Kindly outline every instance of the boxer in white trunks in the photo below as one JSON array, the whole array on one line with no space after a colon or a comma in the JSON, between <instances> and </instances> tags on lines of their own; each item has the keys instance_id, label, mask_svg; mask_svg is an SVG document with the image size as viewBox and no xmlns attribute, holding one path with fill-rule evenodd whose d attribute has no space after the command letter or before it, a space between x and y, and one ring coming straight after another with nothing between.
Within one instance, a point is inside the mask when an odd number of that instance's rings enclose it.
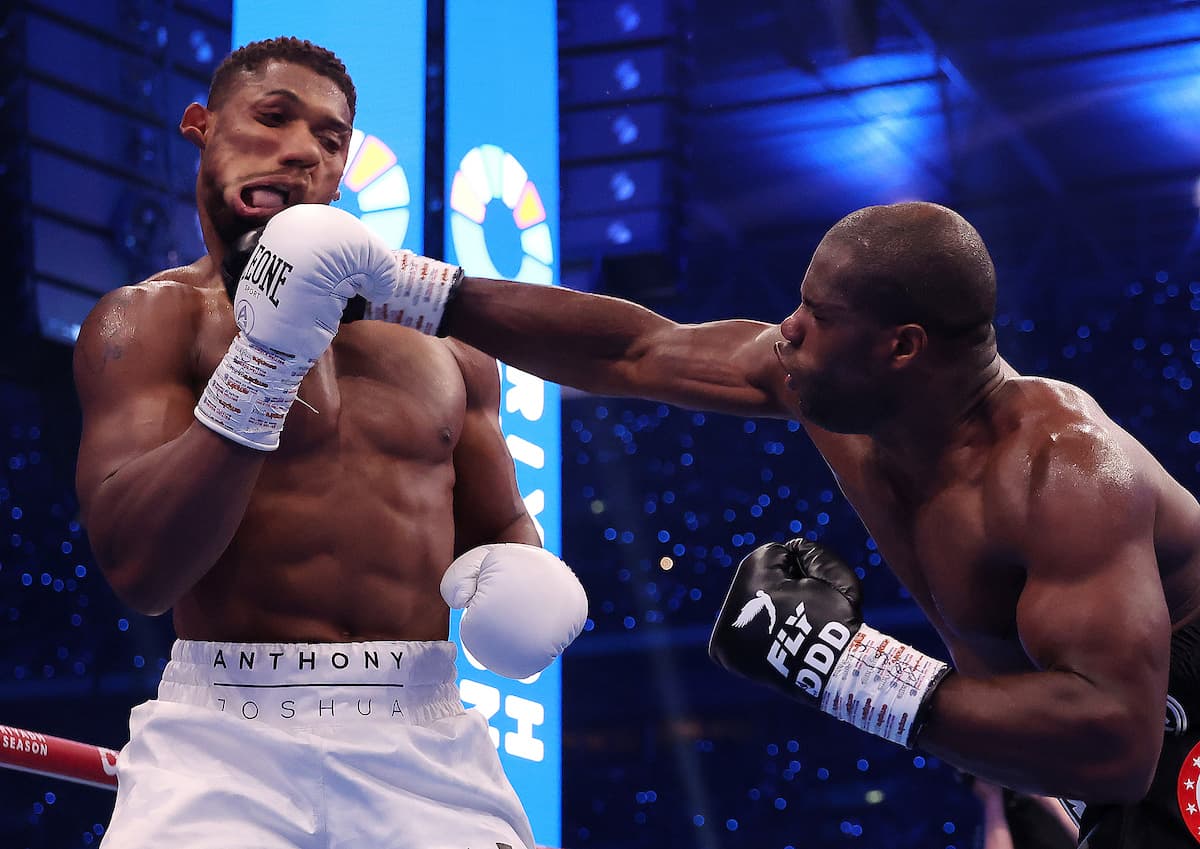
<instances>
[{"instance_id":1,"label":"boxer in white trunks","mask_svg":"<svg viewBox=\"0 0 1200 849\"><path fill-rule=\"evenodd\" d=\"M482 715L464 710L455 685L455 646L448 642L449 607L465 608L460 635L476 659L500 674L524 678L547 666L577 635L586 617L586 596L569 568L544 550L519 494L498 419L499 387L496 362L460 342L432 337L443 303L419 299L423 277L446 267L394 254L354 217L331 207L346 160L355 106L354 86L333 53L295 38L277 38L239 48L215 72L206 106L194 102L184 110L180 132L200 150L196 204L208 254L195 262L107 294L83 324L76 349L75 376L84 419L76 482L93 553L119 598L144 615L172 612L177 637L156 699L133 709L130 741L118 759L119 793L103 848L180 847L480 849L535 846L528 820L503 771ZM346 301L359 293L406 312L405 326L369 321L340 326ZM221 271L235 241L263 227L241 276L224 283Z\"/></svg>"}]
</instances>

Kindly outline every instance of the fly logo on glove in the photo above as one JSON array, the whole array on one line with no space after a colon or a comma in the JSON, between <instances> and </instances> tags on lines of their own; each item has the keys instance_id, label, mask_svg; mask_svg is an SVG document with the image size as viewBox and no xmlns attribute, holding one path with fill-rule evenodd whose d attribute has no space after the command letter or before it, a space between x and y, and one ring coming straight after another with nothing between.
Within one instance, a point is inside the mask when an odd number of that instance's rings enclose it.
<instances>
[{"instance_id":1,"label":"fly logo on glove","mask_svg":"<svg viewBox=\"0 0 1200 849\"><path fill-rule=\"evenodd\" d=\"M871 733L908 746L919 730L922 709L949 666L863 624L861 613L861 592L855 571L832 551L803 538L783 544L772 543L756 549L740 563L710 639L709 654L718 664L742 676L771 687ZM765 611L768 619L766 632L749 625ZM792 611L775 628L776 608Z\"/></svg>"},{"instance_id":2,"label":"fly logo on glove","mask_svg":"<svg viewBox=\"0 0 1200 849\"><path fill-rule=\"evenodd\" d=\"M766 592L758 590L753 598L744 605L733 623L733 627L741 629L755 619L761 611L765 610L768 615L768 634L775 628L776 614L774 603Z\"/></svg>"},{"instance_id":3,"label":"fly logo on glove","mask_svg":"<svg viewBox=\"0 0 1200 849\"><path fill-rule=\"evenodd\" d=\"M837 621L826 622L804 651L800 668L793 677L787 662L799 654L812 633L813 627L806 614L805 604L802 600L797 605L794 614L788 617L775 635L775 641L768 652L767 661L787 679L791 680L814 698L819 697L825 686L838 655L850 640L852 633L845 625ZM795 629L789 639L787 628Z\"/></svg>"}]
</instances>

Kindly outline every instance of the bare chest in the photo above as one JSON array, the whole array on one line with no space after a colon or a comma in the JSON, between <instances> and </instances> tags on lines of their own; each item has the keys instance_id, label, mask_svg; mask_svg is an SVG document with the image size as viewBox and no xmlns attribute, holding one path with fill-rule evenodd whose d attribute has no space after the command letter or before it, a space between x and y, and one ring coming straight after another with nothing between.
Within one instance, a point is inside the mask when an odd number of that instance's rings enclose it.
<instances>
[{"instance_id":1,"label":"bare chest","mask_svg":"<svg viewBox=\"0 0 1200 849\"><path fill-rule=\"evenodd\" d=\"M467 397L461 369L446 343L400 328L372 322L357 322L343 327L331 345L306 376L285 423L277 460L324 456L334 451L345 456L375 455L433 463L449 462L462 431ZM197 345L196 390L198 396L233 338L233 327L216 322L202 329Z\"/></svg>"},{"instance_id":2,"label":"bare chest","mask_svg":"<svg viewBox=\"0 0 1200 849\"><path fill-rule=\"evenodd\" d=\"M867 474L850 486L843 482L843 489L879 547L885 561L927 616L952 653L959 669L998 672L1028 668L1028 661L1020 643L1016 625L1017 602L1023 582L1023 570L989 533L991 522L983 488L973 483L956 484L920 499L908 497L882 476Z\"/></svg>"}]
</instances>

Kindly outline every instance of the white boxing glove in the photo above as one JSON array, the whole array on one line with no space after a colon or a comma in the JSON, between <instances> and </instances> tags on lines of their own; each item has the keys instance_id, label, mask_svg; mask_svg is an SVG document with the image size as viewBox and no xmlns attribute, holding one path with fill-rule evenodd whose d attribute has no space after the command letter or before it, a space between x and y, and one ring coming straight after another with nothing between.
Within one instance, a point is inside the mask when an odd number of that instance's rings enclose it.
<instances>
[{"instance_id":1,"label":"white boxing glove","mask_svg":"<svg viewBox=\"0 0 1200 849\"><path fill-rule=\"evenodd\" d=\"M266 451L276 450L285 418L306 373L328 347L337 331L348 299L358 293L370 298L389 298L397 285L398 267L387 245L350 213L322 204L301 204L280 211L267 224L238 281L233 309L239 332L213 374L194 411L200 423L243 446Z\"/></svg>"},{"instance_id":2,"label":"white boxing glove","mask_svg":"<svg viewBox=\"0 0 1200 849\"><path fill-rule=\"evenodd\" d=\"M464 273L461 267L422 256L407 250L397 250L393 254L396 265L397 285L388 297L368 297L364 317L371 320L378 320L409 327L427 335L438 334L445 309L453 297Z\"/></svg>"},{"instance_id":3,"label":"white boxing glove","mask_svg":"<svg viewBox=\"0 0 1200 849\"><path fill-rule=\"evenodd\" d=\"M486 668L508 678L523 679L547 667L580 634L587 616L587 594L570 568L562 560L540 547L514 543L481 545L456 558L444 574L440 586L442 596L452 609L463 609L459 632L464 647Z\"/></svg>"}]
</instances>

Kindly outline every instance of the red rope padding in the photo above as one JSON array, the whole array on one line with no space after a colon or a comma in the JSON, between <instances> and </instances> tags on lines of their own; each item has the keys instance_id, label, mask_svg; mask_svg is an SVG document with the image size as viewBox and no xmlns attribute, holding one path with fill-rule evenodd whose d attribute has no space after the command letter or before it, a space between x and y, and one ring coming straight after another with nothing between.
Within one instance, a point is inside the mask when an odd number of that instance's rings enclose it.
<instances>
[{"instance_id":1,"label":"red rope padding","mask_svg":"<svg viewBox=\"0 0 1200 849\"><path fill-rule=\"evenodd\" d=\"M24 771L103 788L115 790L117 785L116 768L117 752L100 746L86 744L53 736L0 725L0 767Z\"/></svg>"}]
</instances>

